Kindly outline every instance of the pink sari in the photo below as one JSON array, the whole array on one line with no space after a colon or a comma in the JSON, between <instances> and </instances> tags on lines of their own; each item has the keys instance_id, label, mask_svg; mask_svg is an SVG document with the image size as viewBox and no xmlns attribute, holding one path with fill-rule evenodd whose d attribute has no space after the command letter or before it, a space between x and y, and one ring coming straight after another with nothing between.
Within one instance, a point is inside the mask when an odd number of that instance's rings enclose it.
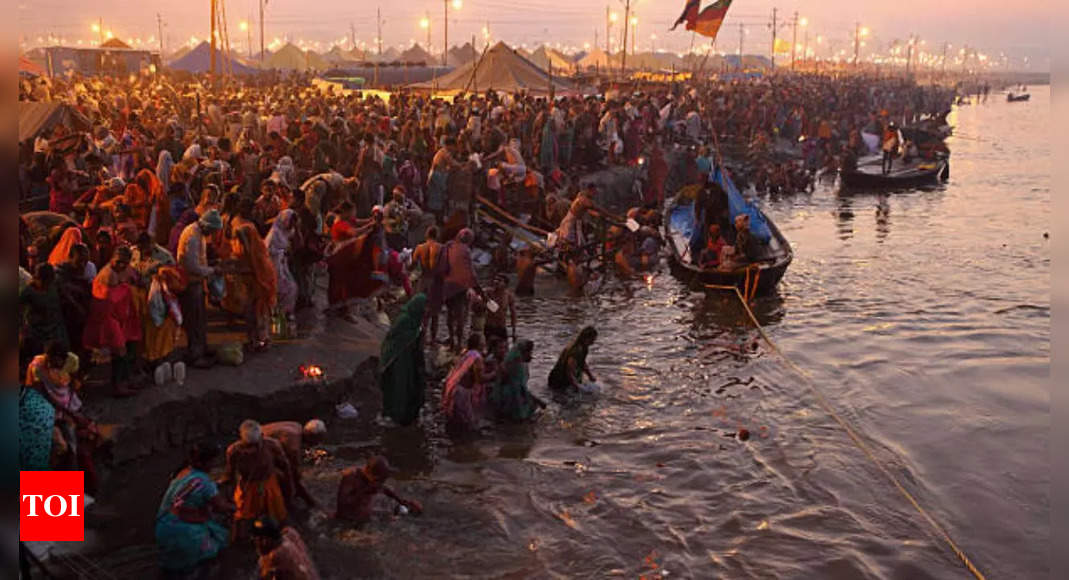
<instances>
[{"instance_id":1,"label":"pink sari","mask_svg":"<svg viewBox=\"0 0 1069 580\"><path fill-rule=\"evenodd\" d=\"M443 413L447 416L447 423L463 429L474 430L478 424L478 410L481 406L484 399L484 389L482 384L475 384L473 370L476 364L482 362L482 355L476 350L468 350L458 362L446 379L441 404Z\"/></svg>"},{"instance_id":2,"label":"pink sari","mask_svg":"<svg viewBox=\"0 0 1069 580\"><path fill-rule=\"evenodd\" d=\"M112 272L109 266L100 272L93 283L93 297L83 336L83 346L88 349L109 349L113 351L121 351L128 342L142 340L142 322L136 307L132 290L128 283L122 283L112 287L106 283Z\"/></svg>"}]
</instances>

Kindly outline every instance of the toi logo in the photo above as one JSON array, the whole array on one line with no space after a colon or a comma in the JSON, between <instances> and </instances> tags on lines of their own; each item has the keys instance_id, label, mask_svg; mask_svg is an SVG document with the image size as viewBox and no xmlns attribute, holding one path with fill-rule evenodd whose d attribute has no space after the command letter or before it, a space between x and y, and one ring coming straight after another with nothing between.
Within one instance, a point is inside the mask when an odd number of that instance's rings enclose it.
<instances>
[{"instance_id":1,"label":"toi logo","mask_svg":"<svg viewBox=\"0 0 1069 580\"><path fill-rule=\"evenodd\" d=\"M84 541L84 473L80 471L20 471L20 541Z\"/></svg>"}]
</instances>

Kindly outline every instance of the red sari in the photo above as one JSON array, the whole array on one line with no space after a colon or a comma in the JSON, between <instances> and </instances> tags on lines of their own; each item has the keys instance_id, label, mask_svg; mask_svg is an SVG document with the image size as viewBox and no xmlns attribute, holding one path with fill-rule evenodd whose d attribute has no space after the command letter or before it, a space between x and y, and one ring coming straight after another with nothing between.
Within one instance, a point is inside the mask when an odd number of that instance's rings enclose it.
<instances>
[{"instance_id":1,"label":"red sari","mask_svg":"<svg viewBox=\"0 0 1069 580\"><path fill-rule=\"evenodd\" d=\"M340 243L332 253L325 259L329 272L328 301L331 306L341 305L352 299L364 299L373 295L384 286L385 277L380 273L376 274L376 266L380 261L381 248L375 242L375 235L370 233Z\"/></svg>"},{"instance_id":2,"label":"red sari","mask_svg":"<svg viewBox=\"0 0 1069 580\"><path fill-rule=\"evenodd\" d=\"M93 282L92 291L93 296L82 339L84 348L89 349L109 349L113 351L122 351L128 342L136 342L142 339L142 323L135 303L133 291L128 283L124 282L114 285L108 283L116 275L109 264L99 272Z\"/></svg>"}]
</instances>

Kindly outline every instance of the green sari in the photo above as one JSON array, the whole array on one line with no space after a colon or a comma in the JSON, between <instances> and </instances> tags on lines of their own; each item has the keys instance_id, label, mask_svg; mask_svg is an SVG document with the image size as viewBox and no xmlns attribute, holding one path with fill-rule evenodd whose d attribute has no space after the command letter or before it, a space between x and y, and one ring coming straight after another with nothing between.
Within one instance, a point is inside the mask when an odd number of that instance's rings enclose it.
<instances>
[{"instance_id":1,"label":"green sari","mask_svg":"<svg viewBox=\"0 0 1069 580\"><path fill-rule=\"evenodd\" d=\"M383 414L400 425L409 425L417 419L425 398L426 381L424 355L421 338L422 321L427 301L426 295L421 293L410 298L394 321L381 346L379 367L380 385L383 395Z\"/></svg>"},{"instance_id":2,"label":"green sari","mask_svg":"<svg viewBox=\"0 0 1069 580\"><path fill-rule=\"evenodd\" d=\"M535 413L536 405L534 398L527 388L529 372L521 346L524 341L520 341L508 353L503 362L504 374L495 384L490 395L490 400L500 419L515 421L527 420Z\"/></svg>"}]
</instances>

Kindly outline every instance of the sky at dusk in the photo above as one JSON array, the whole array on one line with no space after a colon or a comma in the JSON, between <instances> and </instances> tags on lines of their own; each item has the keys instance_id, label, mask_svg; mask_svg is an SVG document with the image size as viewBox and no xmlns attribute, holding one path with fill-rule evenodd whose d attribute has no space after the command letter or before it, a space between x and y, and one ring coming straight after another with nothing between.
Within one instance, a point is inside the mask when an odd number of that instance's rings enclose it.
<instances>
[{"instance_id":1,"label":"sky at dusk","mask_svg":"<svg viewBox=\"0 0 1069 580\"><path fill-rule=\"evenodd\" d=\"M972 0L897 0L890 2L838 0L735 0L718 38L717 50L735 52L739 45L739 23L745 26L744 52L768 54L771 36L769 23L773 6L779 8L780 36L790 40L794 11L807 18L811 45L819 35L824 38L824 51L852 50L854 23L860 22L871 30L868 49L884 46L917 33L931 53L941 52L944 41L952 44L955 50L966 44L992 55L1004 52L1021 63L1028 56L1033 70L1048 68L1049 37L1055 18L1049 2L1042 0ZM125 40L135 38L158 49L157 12L165 21L164 38L167 53L192 39L208 37L209 0L162 0L135 3L123 0L17 0L19 39L26 46L37 46L51 34L68 44L87 43L96 37L90 25L103 17L104 29ZM265 13L266 40L318 42L320 50L349 37L351 23L358 43L374 44L376 7L382 7L384 45L425 44L427 31L420 28L420 19L429 14L433 50L440 51L442 37L443 1L378 2L364 0L269 0ZM492 39L531 46L546 42L579 49L595 41L595 29L599 46L605 47L606 2L586 2L575 0L463 0L460 10L450 9L450 45L467 42L475 35L481 45L487 25ZM685 0L640 0L631 6L638 19L637 49L642 52L654 48L682 52L689 48L692 36L681 27L674 32L668 30L682 9ZM254 45L258 46L257 0L225 0L232 48L247 51L248 36L238 29L240 20L251 20ZM618 48L624 9L622 0L614 0L608 4L619 16L611 36ZM803 43L804 29L799 27L798 42Z\"/></svg>"}]
</instances>

